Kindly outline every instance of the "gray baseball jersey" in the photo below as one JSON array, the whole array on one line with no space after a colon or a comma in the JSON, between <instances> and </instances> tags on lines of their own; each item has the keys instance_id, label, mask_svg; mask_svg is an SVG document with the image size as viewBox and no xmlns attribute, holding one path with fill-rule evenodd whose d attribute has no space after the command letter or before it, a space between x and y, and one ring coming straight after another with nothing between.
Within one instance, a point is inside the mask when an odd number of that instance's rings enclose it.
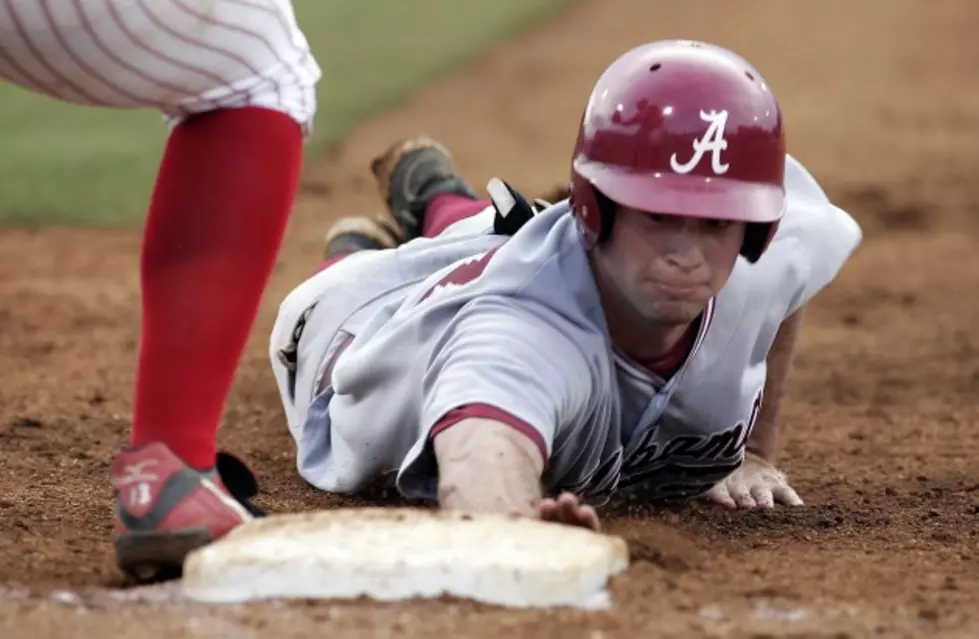
<instances>
[{"instance_id":1,"label":"gray baseball jersey","mask_svg":"<svg viewBox=\"0 0 979 639\"><path fill-rule=\"evenodd\" d=\"M537 442L547 460L543 482L549 493L570 489L600 504L618 487L644 482L652 498L690 497L704 492L737 468L762 400L768 352L782 321L805 304L833 279L862 238L860 228L848 214L831 203L810 174L791 156L787 160L788 211L767 252L754 265L740 258L727 284L705 309L691 351L677 372L665 381L625 357L611 344L593 277L567 201L541 212L511 238L492 235L492 210L458 225L435 239L418 239L397 249L358 253L307 280L283 301L269 349L290 429L298 445L298 471L313 485L332 492L352 492L389 472L403 495L435 499L438 476L429 434L439 421L462 406L490 407Z\"/></svg>"}]
</instances>

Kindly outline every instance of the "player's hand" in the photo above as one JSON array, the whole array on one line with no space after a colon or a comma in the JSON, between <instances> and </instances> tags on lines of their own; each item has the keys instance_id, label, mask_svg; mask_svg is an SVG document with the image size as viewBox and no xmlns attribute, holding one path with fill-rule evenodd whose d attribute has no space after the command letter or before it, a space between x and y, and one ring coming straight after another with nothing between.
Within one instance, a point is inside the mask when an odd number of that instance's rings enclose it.
<instances>
[{"instance_id":1,"label":"player's hand","mask_svg":"<svg viewBox=\"0 0 979 639\"><path fill-rule=\"evenodd\" d=\"M563 493L556 499L546 498L541 501L538 507L538 512L541 519L547 521L583 527L597 532L600 531L600 523L598 515L593 507L583 504L578 497L570 493Z\"/></svg>"},{"instance_id":2,"label":"player's hand","mask_svg":"<svg viewBox=\"0 0 979 639\"><path fill-rule=\"evenodd\" d=\"M776 503L791 506L803 506L803 501L789 484L787 477L773 465L755 454L746 453L744 462L741 467L706 493L705 498L732 509L773 508Z\"/></svg>"}]
</instances>

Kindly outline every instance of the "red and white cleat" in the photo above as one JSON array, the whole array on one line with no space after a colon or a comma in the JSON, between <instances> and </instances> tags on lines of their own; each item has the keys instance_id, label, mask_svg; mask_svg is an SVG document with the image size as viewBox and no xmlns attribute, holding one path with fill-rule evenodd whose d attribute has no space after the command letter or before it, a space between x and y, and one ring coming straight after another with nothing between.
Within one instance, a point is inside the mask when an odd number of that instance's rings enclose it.
<instances>
[{"instance_id":1,"label":"red and white cleat","mask_svg":"<svg viewBox=\"0 0 979 639\"><path fill-rule=\"evenodd\" d=\"M265 513L247 501L258 493L256 478L241 461L227 453L219 453L216 468L202 472L189 467L163 443L152 443L137 449L126 449L119 452L113 462L112 479L116 491L115 548L118 567L136 582L144 583L180 577L185 557L193 550L220 538L239 525Z\"/></svg>"}]
</instances>

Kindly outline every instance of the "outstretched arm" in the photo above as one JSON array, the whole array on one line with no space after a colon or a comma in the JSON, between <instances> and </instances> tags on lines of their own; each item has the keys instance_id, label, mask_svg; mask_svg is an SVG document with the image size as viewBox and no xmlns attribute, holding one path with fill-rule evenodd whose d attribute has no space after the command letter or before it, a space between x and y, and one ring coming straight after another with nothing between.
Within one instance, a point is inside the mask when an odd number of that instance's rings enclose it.
<instances>
[{"instance_id":1,"label":"outstretched arm","mask_svg":"<svg viewBox=\"0 0 979 639\"><path fill-rule=\"evenodd\" d=\"M764 399L747 445L744 463L739 469L708 492L707 498L730 508L772 508L776 502L787 505L802 505L802 500L790 485L788 479L774 464L778 454L781 426L781 407L802 322L804 309L800 308L782 322L767 358L767 375L764 393Z\"/></svg>"},{"instance_id":2,"label":"outstretched arm","mask_svg":"<svg viewBox=\"0 0 979 639\"><path fill-rule=\"evenodd\" d=\"M579 423L582 412L589 410L594 378L587 359L580 354L582 330L548 308L530 300L519 301L494 295L481 295L456 314L452 330L444 335L441 347L433 354L423 380L425 395L419 427L421 438L402 464L398 482L402 492L436 497L443 508L517 516L527 516L597 528L597 515L572 495L561 495L555 500L546 498L542 484L553 442Z\"/></svg>"},{"instance_id":3,"label":"outstretched arm","mask_svg":"<svg viewBox=\"0 0 979 639\"><path fill-rule=\"evenodd\" d=\"M755 422L742 467L710 491L706 497L731 508L771 507L777 502L789 505L801 505L802 501L789 484L788 479L774 466L780 447L781 423L780 414L787 381L802 322L805 305L834 280L862 239L862 230L851 216L831 203L812 175L794 158L787 156L785 178L787 197L786 211L770 249L778 254L777 244L792 240L790 251L782 251L798 268L797 273L803 276L767 357L767 374L763 403Z\"/></svg>"}]
</instances>

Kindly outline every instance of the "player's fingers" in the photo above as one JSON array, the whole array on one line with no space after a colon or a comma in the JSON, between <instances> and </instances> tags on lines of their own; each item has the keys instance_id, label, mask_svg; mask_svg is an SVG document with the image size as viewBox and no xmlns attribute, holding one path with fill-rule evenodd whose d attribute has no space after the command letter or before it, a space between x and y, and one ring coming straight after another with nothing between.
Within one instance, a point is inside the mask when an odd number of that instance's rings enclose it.
<instances>
[{"instance_id":1,"label":"player's fingers","mask_svg":"<svg viewBox=\"0 0 979 639\"><path fill-rule=\"evenodd\" d=\"M556 513L559 519L564 522L573 521L576 515L578 504L577 499L572 495L568 493L561 493L556 500Z\"/></svg>"},{"instance_id":2,"label":"player's fingers","mask_svg":"<svg viewBox=\"0 0 979 639\"><path fill-rule=\"evenodd\" d=\"M593 507L586 505L580 507L578 514L578 524L584 527L597 532L601 531L600 521L597 513Z\"/></svg>"},{"instance_id":3,"label":"player's fingers","mask_svg":"<svg viewBox=\"0 0 979 639\"><path fill-rule=\"evenodd\" d=\"M795 490L788 485L783 483L776 486L772 491L775 501L781 504L792 506L802 506L804 503Z\"/></svg>"},{"instance_id":4,"label":"player's fingers","mask_svg":"<svg viewBox=\"0 0 979 639\"><path fill-rule=\"evenodd\" d=\"M750 492L751 496L759 507L769 509L774 507L774 498L772 489L769 485L763 484L757 484L751 487Z\"/></svg>"},{"instance_id":5,"label":"player's fingers","mask_svg":"<svg viewBox=\"0 0 979 639\"><path fill-rule=\"evenodd\" d=\"M564 523L573 522L576 516L578 503L573 495L569 497L566 492L555 499L551 498L546 498L541 501L538 507L538 511L541 519L558 523Z\"/></svg>"},{"instance_id":6,"label":"player's fingers","mask_svg":"<svg viewBox=\"0 0 979 639\"><path fill-rule=\"evenodd\" d=\"M560 505L565 509L570 510L577 508L580 503L580 501L578 497L572 493L565 492L560 494L557 500Z\"/></svg>"},{"instance_id":7,"label":"player's fingers","mask_svg":"<svg viewBox=\"0 0 979 639\"><path fill-rule=\"evenodd\" d=\"M723 482L716 485L704 496L712 501L728 508L732 509L736 509L737 505L730 495L727 485Z\"/></svg>"},{"instance_id":8,"label":"player's fingers","mask_svg":"<svg viewBox=\"0 0 979 639\"><path fill-rule=\"evenodd\" d=\"M600 522L596 511L590 506L582 505L578 497L569 493L563 493L556 499L546 499L541 501L538 508L542 520L589 528L596 531L600 529Z\"/></svg>"},{"instance_id":9,"label":"player's fingers","mask_svg":"<svg viewBox=\"0 0 979 639\"><path fill-rule=\"evenodd\" d=\"M582 511L585 507L577 496L566 492L559 497L559 501L561 512L562 521L572 525L582 525Z\"/></svg>"},{"instance_id":10,"label":"player's fingers","mask_svg":"<svg viewBox=\"0 0 979 639\"><path fill-rule=\"evenodd\" d=\"M748 489L744 484L739 483L737 484L729 485L728 488L731 497L740 509L741 508L750 509L756 507L756 502L752 497Z\"/></svg>"},{"instance_id":11,"label":"player's fingers","mask_svg":"<svg viewBox=\"0 0 979 639\"><path fill-rule=\"evenodd\" d=\"M538 511L540 519L547 521L554 521L557 517L558 506L554 499L546 498L541 501L538 506Z\"/></svg>"}]
</instances>

